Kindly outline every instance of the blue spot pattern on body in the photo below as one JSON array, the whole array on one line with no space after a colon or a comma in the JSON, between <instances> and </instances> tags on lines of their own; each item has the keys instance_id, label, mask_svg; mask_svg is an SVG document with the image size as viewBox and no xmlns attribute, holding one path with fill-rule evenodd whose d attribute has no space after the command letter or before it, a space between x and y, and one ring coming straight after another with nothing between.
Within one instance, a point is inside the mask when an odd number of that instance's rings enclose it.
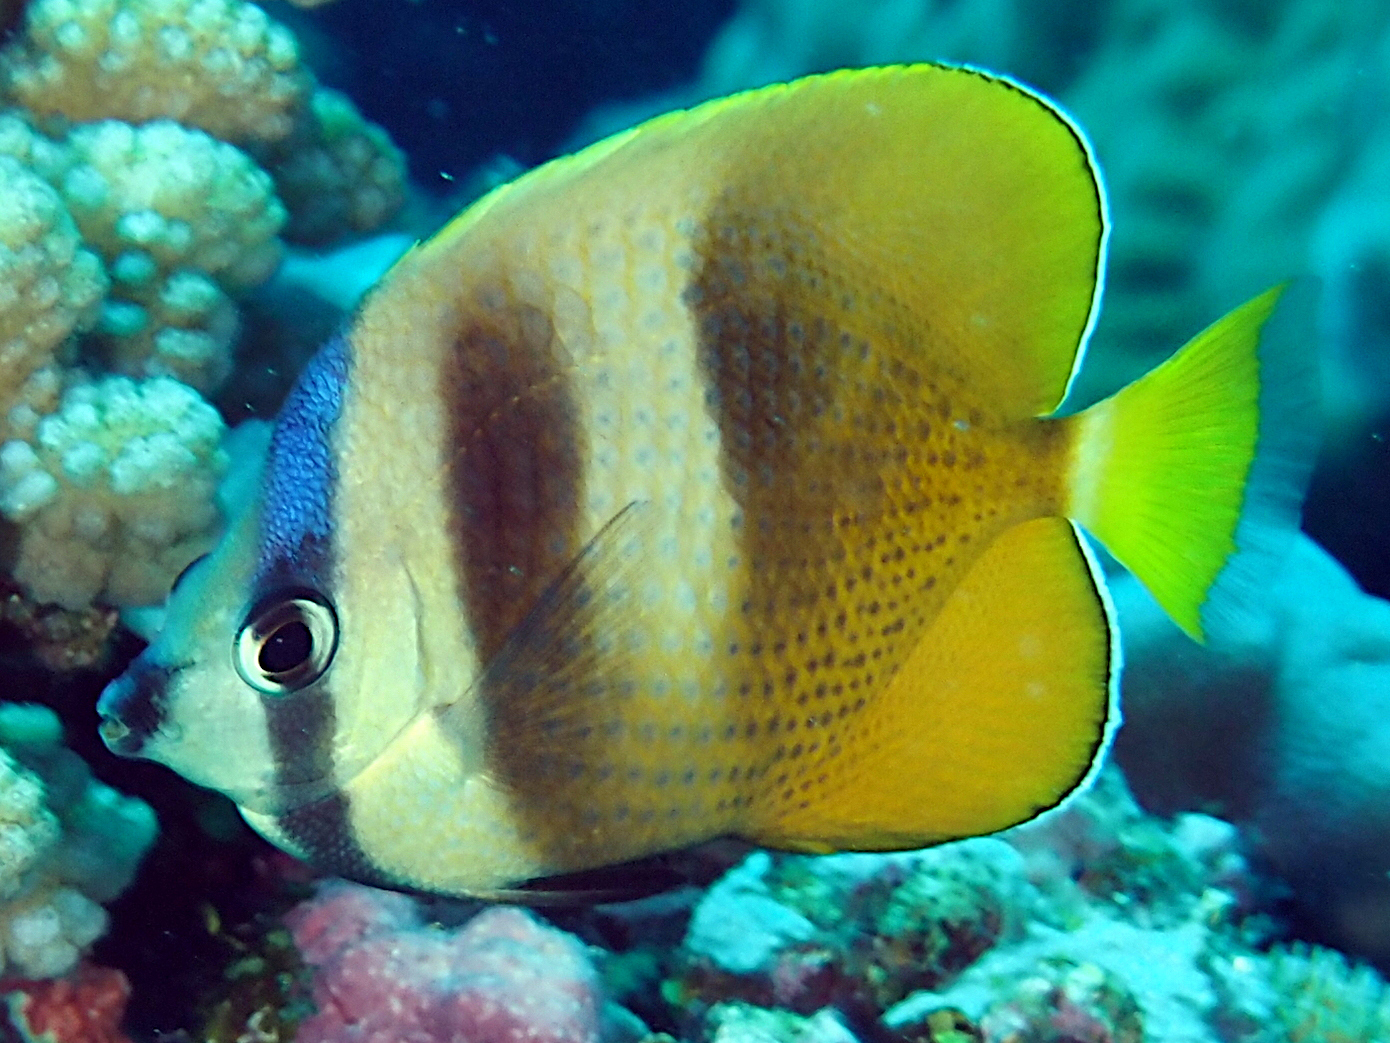
<instances>
[{"instance_id":1,"label":"blue spot pattern on body","mask_svg":"<svg viewBox=\"0 0 1390 1043\"><path fill-rule=\"evenodd\" d=\"M271 440L265 474L265 497L261 523L261 547L257 572L262 580L272 573L315 573L326 559L332 527L332 512L337 473L331 433L340 414L351 363L347 341L340 333L328 341L308 363L282 406Z\"/></svg>"}]
</instances>

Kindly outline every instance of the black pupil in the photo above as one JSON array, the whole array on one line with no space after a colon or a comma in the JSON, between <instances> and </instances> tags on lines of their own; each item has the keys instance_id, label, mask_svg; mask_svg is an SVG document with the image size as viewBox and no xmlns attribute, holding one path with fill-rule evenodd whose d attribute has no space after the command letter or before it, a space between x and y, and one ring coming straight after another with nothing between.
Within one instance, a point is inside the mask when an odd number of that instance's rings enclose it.
<instances>
[{"instance_id":1,"label":"black pupil","mask_svg":"<svg viewBox=\"0 0 1390 1043\"><path fill-rule=\"evenodd\" d=\"M269 675L279 675L300 667L311 656L313 649L313 638L309 629L302 621L292 621L280 626L265 640L259 652L258 663L262 671Z\"/></svg>"}]
</instances>

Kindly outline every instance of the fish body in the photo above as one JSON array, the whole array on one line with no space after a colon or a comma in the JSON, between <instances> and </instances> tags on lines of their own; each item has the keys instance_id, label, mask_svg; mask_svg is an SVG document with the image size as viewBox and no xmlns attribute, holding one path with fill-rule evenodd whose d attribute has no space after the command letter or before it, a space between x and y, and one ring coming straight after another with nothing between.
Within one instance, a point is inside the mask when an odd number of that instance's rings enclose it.
<instances>
[{"instance_id":1,"label":"fish body","mask_svg":"<svg viewBox=\"0 0 1390 1043\"><path fill-rule=\"evenodd\" d=\"M1255 504L1297 509L1300 468L1265 465L1290 419L1298 366L1260 340L1279 290L1239 308L1150 375L1076 417L1057 417L1097 315L1107 227L1103 192L1083 134L1049 102L1009 81L964 68L912 66L813 76L662 117L504 185L404 257L304 371L278 418L255 500L172 592L164 631L102 698L103 734L117 752L151 758L231 797L261 833L332 872L380 883L453 894L499 894L525 881L619 863L726 834L802 851L912 848L1007 827L1055 806L1089 776L1115 725L1119 648L1105 586L1082 526L1137 572L1177 621L1196 636Z\"/></svg>"}]
</instances>

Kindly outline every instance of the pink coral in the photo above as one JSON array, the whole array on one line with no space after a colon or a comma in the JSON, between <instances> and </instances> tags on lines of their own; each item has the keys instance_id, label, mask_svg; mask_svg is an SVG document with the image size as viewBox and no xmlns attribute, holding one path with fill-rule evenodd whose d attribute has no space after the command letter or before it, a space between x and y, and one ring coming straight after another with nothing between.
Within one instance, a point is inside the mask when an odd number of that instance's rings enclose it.
<instances>
[{"instance_id":1,"label":"pink coral","mask_svg":"<svg viewBox=\"0 0 1390 1043\"><path fill-rule=\"evenodd\" d=\"M7 1032L0 1031L0 1037L47 1043L129 1043L120 1026L130 992L129 982L121 971L84 963L66 977L40 981L11 981L2 997L8 1009Z\"/></svg>"},{"instance_id":2,"label":"pink coral","mask_svg":"<svg viewBox=\"0 0 1390 1043\"><path fill-rule=\"evenodd\" d=\"M403 896L337 883L289 913L288 921L304 960L315 969L313 992L318 1011L301 1025L297 1043L420 1043L464 1039L472 1043L594 1043L598 1039L601 999L597 974L579 941L514 907L488 908L459 929L447 930L422 924L413 902Z\"/></svg>"}]
</instances>

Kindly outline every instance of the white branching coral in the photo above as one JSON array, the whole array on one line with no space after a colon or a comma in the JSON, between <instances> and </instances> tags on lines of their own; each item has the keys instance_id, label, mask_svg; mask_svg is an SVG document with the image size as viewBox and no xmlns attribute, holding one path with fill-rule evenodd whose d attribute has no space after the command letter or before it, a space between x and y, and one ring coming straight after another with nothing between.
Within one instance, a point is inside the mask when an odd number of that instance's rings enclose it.
<instances>
[{"instance_id":1,"label":"white branching coral","mask_svg":"<svg viewBox=\"0 0 1390 1043\"><path fill-rule=\"evenodd\" d=\"M64 393L60 410L39 422L32 440L12 440L0 447L0 514L20 526L19 555L12 575L37 600L78 608L97 600L127 606L161 602L177 572L212 543L219 523L213 495L228 462L220 444L226 427L215 410L189 387L166 377L137 382L125 377L109 377L73 386Z\"/></svg>"}]
</instances>

